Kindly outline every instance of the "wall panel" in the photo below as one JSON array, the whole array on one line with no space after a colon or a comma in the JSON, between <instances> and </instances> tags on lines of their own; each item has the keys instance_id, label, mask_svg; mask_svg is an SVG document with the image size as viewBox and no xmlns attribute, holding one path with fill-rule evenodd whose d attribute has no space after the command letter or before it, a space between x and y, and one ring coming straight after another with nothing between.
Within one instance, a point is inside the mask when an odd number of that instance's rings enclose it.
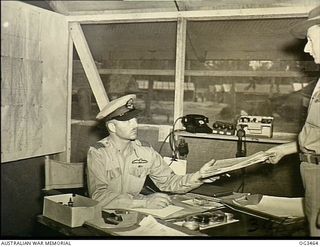
<instances>
[{"instance_id":1,"label":"wall panel","mask_svg":"<svg viewBox=\"0 0 320 247\"><path fill-rule=\"evenodd\" d=\"M67 101L67 90L68 26L64 16L16 1L1 1L1 8L1 78L1 151L1 161L4 162L64 151L66 143Z\"/></svg>"}]
</instances>

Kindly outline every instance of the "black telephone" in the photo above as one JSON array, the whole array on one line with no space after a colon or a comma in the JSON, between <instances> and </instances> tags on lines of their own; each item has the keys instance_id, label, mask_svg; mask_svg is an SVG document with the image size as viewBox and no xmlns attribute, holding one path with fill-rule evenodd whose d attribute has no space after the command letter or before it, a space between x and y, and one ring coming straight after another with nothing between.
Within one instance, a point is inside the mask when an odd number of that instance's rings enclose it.
<instances>
[{"instance_id":1,"label":"black telephone","mask_svg":"<svg viewBox=\"0 0 320 247\"><path fill-rule=\"evenodd\" d=\"M182 123L184 127L185 127L187 132L196 133L212 133L212 129L206 124L209 122L209 119L206 117L202 115L194 114L190 114L182 117Z\"/></svg>"}]
</instances>

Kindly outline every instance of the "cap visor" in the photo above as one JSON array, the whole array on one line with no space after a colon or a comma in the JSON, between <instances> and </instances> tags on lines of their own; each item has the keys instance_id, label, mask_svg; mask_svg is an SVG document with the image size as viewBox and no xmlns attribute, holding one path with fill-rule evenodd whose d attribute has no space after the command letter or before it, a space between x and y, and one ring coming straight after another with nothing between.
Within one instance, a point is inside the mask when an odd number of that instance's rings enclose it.
<instances>
[{"instance_id":1,"label":"cap visor","mask_svg":"<svg viewBox=\"0 0 320 247\"><path fill-rule=\"evenodd\" d=\"M304 39L306 36L308 28L314 25L319 25L320 23L320 18L314 18L316 19L312 19L306 20L294 26L291 30L291 34L295 37L300 39Z\"/></svg>"},{"instance_id":2,"label":"cap visor","mask_svg":"<svg viewBox=\"0 0 320 247\"><path fill-rule=\"evenodd\" d=\"M129 120L138 116L142 111L138 109L134 109L134 110L128 112L121 116L114 117L113 119L115 119L119 121L125 121Z\"/></svg>"}]
</instances>

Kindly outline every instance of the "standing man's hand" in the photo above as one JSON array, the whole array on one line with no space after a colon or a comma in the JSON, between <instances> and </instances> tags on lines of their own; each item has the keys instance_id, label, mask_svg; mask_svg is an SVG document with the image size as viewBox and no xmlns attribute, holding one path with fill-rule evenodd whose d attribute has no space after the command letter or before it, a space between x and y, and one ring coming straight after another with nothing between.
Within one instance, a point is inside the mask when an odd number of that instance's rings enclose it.
<instances>
[{"instance_id":1,"label":"standing man's hand","mask_svg":"<svg viewBox=\"0 0 320 247\"><path fill-rule=\"evenodd\" d=\"M296 153L298 149L297 148L297 143L295 142L290 142L292 143L288 143L276 146L271 148L264 152L269 156L269 157L267 161L265 162L275 164L279 162L281 158L289 154Z\"/></svg>"},{"instance_id":2,"label":"standing man's hand","mask_svg":"<svg viewBox=\"0 0 320 247\"><path fill-rule=\"evenodd\" d=\"M266 163L277 164L282 158L283 157L285 156L284 150L282 150L281 146L278 146L271 148L268 150L264 152L269 156L267 160L266 159Z\"/></svg>"},{"instance_id":3,"label":"standing man's hand","mask_svg":"<svg viewBox=\"0 0 320 247\"><path fill-rule=\"evenodd\" d=\"M147 195L146 198L146 208L155 209L160 209L166 207L172 203L170 198L167 194L161 193L152 193L154 194Z\"/></svg>"}]
</instances>

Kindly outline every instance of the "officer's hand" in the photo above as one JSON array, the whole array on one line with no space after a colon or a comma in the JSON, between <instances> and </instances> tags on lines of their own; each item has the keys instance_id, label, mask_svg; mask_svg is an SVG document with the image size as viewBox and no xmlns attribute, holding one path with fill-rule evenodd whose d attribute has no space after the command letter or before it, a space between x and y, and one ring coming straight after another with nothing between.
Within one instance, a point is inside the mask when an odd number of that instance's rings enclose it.
<instances>
[{"instance_id":1,"label":"officer's hand","mask_svg":"<svg viewBox=\"0 0 320 247\"><path fill-rule=\"evenodd\" d=\"M146 196L146 207L152 209L158 209L163 208L171 204L171 200L169 196L167 194L159 193L155 193Z\"/></svg>"},{"instance_id":2,"label":"officer's hand","mask_svg":"<svg viewBox=\"0 0 320 247\"><path fill-rule=\"evenodd\" d=\"M215 165L215 160L213 159L202 166L199 171L200 178L207 178L213 176L216 172L220 170L221 169L217 169L214 165Z\"/></svg>"},{"instance_id":3,"label":"officer's hand","mask_svg":"<svg viewBox=\"0 0 320 247\"><path fill-rule=\"evenodd\" d=\"M214 182L221 177L215 176L217 177L213 177L216 173L216 172L220 170L214 167L215 161L214 159L213 159L202 166L199 171L196 172L192 174L191 181L197 182L208 183ZM210 178L208 179L203 179L205 178Z\"/></svg>"}]
</instances>

